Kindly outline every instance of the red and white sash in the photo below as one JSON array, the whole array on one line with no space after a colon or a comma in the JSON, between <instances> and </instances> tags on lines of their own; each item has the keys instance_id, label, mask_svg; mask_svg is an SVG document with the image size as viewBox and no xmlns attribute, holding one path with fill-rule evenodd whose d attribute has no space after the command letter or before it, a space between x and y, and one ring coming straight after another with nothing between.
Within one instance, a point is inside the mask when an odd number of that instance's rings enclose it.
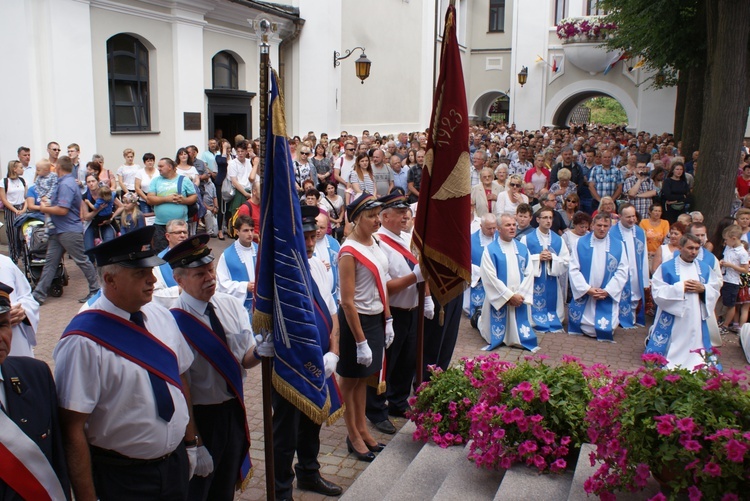
<instances>
[{"instance_id":1,"label":"red and white sash","mask_svg":"<svg viewBox=\"0 0 750 501\"><path fill-rule=\"evenodd\" d=\"M24 499L44 501L48 500L52 501L65 500L66 496L57 476L47 458L35 442L30 439L4 412L0 411L0 474L0 478L12 489Z\"/></svg>"},{"instance_id":2,"label":"red and white sash","mask_svg":"<svg viewBox=\"0 0 750 501\"><path fill-rule=\"evenodd\" d=\"M360 263L373 274L380 298L384 308L387 304L387 298L385 284L382 278L377 264L372 260L366 247L353 240L352 242L346 242L341 248L339 252L339 258L345 254L350 254ZM382 367L378 374L376 387L379 395L385 391L386 369L386 364L385 347L382 359Z\"/></svg>"}]
</instances>

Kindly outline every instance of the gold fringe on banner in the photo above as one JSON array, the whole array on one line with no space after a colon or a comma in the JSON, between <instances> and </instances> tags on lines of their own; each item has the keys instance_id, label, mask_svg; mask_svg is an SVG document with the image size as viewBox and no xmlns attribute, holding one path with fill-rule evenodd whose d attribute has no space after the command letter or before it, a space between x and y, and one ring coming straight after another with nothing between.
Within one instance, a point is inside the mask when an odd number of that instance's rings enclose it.
<instances>
[{"instance_id":1,"label":"gold fringe on banner","mask_svg":"<svg viewBox=\"0 0 750 501\"><path fill-rule=\"evenodd\" d=\"M255 333L269 332L273 332L273 316L270 314L264 312L260 312L256 310L253 314L252 328Z\"/></svg>"},{"instance_id":2,"label":"gold fringe on banner","mask_svg":"<svg viewBox=\"0 0 750 501\"><path fill-rule=\"evenodd\" d=\"M240 481L236 482L235 491L239 490L240 492L244 492L247 488L250 482L254 475L255 467L251 467L246 477Z\"/></svg>"},{"instance_id":3,"label":"gold fringe on banner","mask_svg":"<svg viewBox=\"0 0 750 501\"><path fill-rule=\"evenodd\" d=\"M334 423L344 415L345 409L345 405L342 403L341 407L327 418L326 421L326 425L329 426L333 425Z\"/></svg>"},{"instance_id":4,"label":"gold fringe on banner","mask_svg":"<svg viewBox=\"0 0 750 501\"><path fill-rule=\"evenodd\" d=\"M376 389L378 395L383 394L386 390L386 381L380 381L379 376L379 371L366 378L366 383L367 385Z\"/></svg>"},{"instance_id":5,"label":"gold fringe on banner","mask_svg":"<svg viewBox=\"0 0 750 501\"><path fill-rule=\"evenodd\" d=\"M305 414L310 420L319 425L323 424L326 420L330 411L330 396L327 396L326 401L322 409L313 404L311 401L302 395L290 384L274 372L272 381L274 388L280 395Z\"/></svg>"}]
</instances>

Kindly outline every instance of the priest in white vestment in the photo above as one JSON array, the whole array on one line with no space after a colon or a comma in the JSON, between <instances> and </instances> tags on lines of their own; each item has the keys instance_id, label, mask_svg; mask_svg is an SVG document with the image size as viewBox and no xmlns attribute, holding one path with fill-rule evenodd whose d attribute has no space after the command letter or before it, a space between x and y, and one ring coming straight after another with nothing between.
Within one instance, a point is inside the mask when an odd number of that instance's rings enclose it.
<instances>
[{"instance_id":1,"label":"priest in white vestment","mask_svg":"<svg viewBox=\"0 0 750 501\"><path fill-rule=\"evenodd\" d=\"M622 291L628 279L628 260L627 255L620 241L612 238L608 234L611 224L611 217L605 213L600 213L593 219L593 232L579 239L571 254L571 263L569 273L571 289L573 299L569 306L568 333L575 335L585 334L596 338L600 341L613 341L613 331L619 324L619 303Z\"/></svg>"},{"instance_id":2,"label":"priest in white vestment","mask_svg":"<svg viewBox=\"0 0 750 501\"><path fill-rule=\"evenodd\" d=\"M618 223L614 224L609 233L611 237L619 239L622 243L628 257L629 268L628 273L628 279L619 304L620 308L620 326L627 329L645 325L645 304L638 310L639 301L645 298L645 289L649 287L649 274L648 255L646 247L646 236L644 230L637 225L638 219L635 207L627 202L619 208L620 219Z\"/></svg>"},{"instance_id":3,"label":"priest in white vestment","mask_svg":"<svg viewBox=\"0 0 750 501\"><path fill-rule=\"evenodd\" d=\"M692 370L697 366L704 363L704 359L696 350L712 350L708 328L707 319L713 315L716 302L721 294L718 279L706 263L696 258L701 248L699 237L686 233L680 240L680 255L658 267L652 278L652 289L657 309L654 324L651 328L645 353L659 353L667 359L669 368L681 367Z\"/></svg>"},{"instance_id":4,"label":"priest in white vestment","mask_svg":"<svg viewBox=\"0 0 750 501\"><path fill-rule=\"evenodd\" d=\"M481 260L481 278L485 291L485 300L478 323L481 335L490 345L484 349L491 350L502 344L524 348L534 352L540 349L529 319L529 306L532 302L533 290L533 279L529 253L525 245L515 240L516 222L512 215L502 214L499 221L499 238L486 247Z\"/></svg>"},{"instance_id":5,"label":"priest in white vestment","mask_svg":"<svg viewBox=\"0 0 750 501\"><path fill-rule=\"evenodd\" d=\"M535 214L538 226L535 230L521 237L521 242L525 244L530 252L532 271L534 277L533 300L530 319L533 327L538 332L561 332L563 328L562 321L564 317L565 298L564 293L566 289L563 279L567 279L567 272L570 260L570 255L567 247L560 236L551 230L554 218L554 210L548 207L543 207Z\"/></svg>"},{"instance_id":6,"label":"priest in white vestment","mask_svg":"<svg viewBox=\"0 0 750 501\"><path fill-rule=\"evenodd\" d=\"M719 260L705 246L708 241L707 232L707 228L705 224L696 222L691 224L688 228L688 232L698 237L701 242L701 247L696 258L699 261L705 262L712 270L713 274L718 281L719 291L723 283L723 275ZM722 341L717 319L715 313L707 319L709 333L712 346L717 347L722 346Z\"/></svg>"},{"instance_id":7,"label":"priest in white vestment","mask_svg":"<svg viewBox=\"0 0 750 501\"><path fill-rule=\"evenodd\" d=\"M489 213L482 216L480 227L477 231L471 234L471 250L472 270L470 287L465 290L464 294L463 309L467 313L471 320L471 324L474 328L478 328L477 323L485 297L484 289L481 280L480 272L481 258L487 245L497 238L497 220L494 214Z\"/></svg>"}]
</instances>

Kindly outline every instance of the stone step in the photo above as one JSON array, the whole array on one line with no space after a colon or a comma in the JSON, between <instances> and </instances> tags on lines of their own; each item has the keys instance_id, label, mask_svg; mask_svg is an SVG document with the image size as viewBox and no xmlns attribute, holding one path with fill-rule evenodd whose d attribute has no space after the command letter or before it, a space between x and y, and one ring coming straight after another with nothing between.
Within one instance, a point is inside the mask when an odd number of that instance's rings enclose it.
<instances>
[{"instance_id":1,"label":"stone step","mask_svg":"<svg viewBox=\"0 0 750 501\"><path fill-rule=\"evenodd\" d=\"M457 468L460 463L468 462L464 448L456 447L441 448L433 443L426 443L403 474L397 481L390 482L393 486L384 500L389 501L418 500L432 499L451 472Z\"/></svg>"},{"instance_id":2,"label":"stone step","mask_svg":"<svg viewBox=\"0 0 750 501\"><path fill-rule=\"evenodd\" d=\"M462 457L451 469L434 497L432 501L454 501L458 499L462 501L485 501L493 498L501 482L505 472L477 468L475 464L467 459L470 445L466 445Z\"/></svg>"},{"instance_id":3,"label":"stone step","mask_svg":"<svg viewBox=\"0 0 750 501\"><path fill-rule=\"evenodd\" d=\"M494 501L513 501L546 500L554 501L567 499L569 494L574 475L571 470L561 474L541 474L535 469L522 465L515 465L506 471L501 483L494 496Z\"/></svg>"},{"instance_id":4,"label":"stone step","mask_svg":"<svg viewBox=\"0 0 750 501\"><path fill-rule=\"evenodd\" d=\"M344 501L380 501L384 499L418 454L425 444L420 441L412 441L412 435L416 429L414 422L408 421L372 463L361 473L357 479L346 491L340 499Z\"/></svg>"},{"instance_id":5,"label":"stone step","mask_svg":"<svg viewBox=\"0 0 750 501\"><path fill-rule=\"evenodd\" d=\"M594 474L599 467L599 463L592 467L589 458L591 453L595 451L596 447L591 444L583 444L581 451L576 467L568 498L568 501L591 501L594 496L588 496L584 489L584 484L587 479ZM642 491L634 493L624 492L618 492L616 495L618 501L639 501L648 499L656 495L660 490L659 484L651 476L646 487Z\"/></svg>"}]
</instances>

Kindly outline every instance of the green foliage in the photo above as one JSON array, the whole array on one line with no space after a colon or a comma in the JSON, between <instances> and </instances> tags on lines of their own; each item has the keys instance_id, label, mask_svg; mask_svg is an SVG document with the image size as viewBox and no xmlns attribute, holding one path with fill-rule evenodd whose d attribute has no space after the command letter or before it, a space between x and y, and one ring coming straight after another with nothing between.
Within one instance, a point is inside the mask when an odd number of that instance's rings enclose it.
<instances>
[{"instance_id":1,"label":"green foliage","mask_svg":"<svg viewBox=\"0 0 750 501\"><path fill-rule=\"evenodd\" d=\"M657 87L676 85L677 71L695 66L706 58L707 32L701 5L704 0L601 0L600 5L610 13L606 17L607 21L617 24L618 28L605 44L611 49L617 49L628 52L632 58L645 58L645 69L662 72L665 77L663 82L653 82Z\"/></svg>"},{"instance_id":2,"label":"green foliage","mask_svg":"<svg viewBox=\"0 0 750 501\"><path fill-rule=\"evenodd\" d=\"M415 440L432 441L442 447L465 443L469 434L470 421L467 416L468 410L476 403L478 396L478 390L472 385L472 381L465 372L464 361L443 371L438 368L434 368L429 381L423 382L409 402L412 409L406 415L418 426L413 436Z\"/></svg>"},{"instance_id":3,"label":"green foliage","mask_svg":"<svg viewBox=\"0 0 750 501\"><path fill-rule=\"evenodd\" d=\"M591 110L591 118L589 122L602 125L620 125L628 123L628 119L627 114L621 104L616 100L612 98L603 96L590 99L586 103L582 104Z\"/></svg>"}]
</instances>

